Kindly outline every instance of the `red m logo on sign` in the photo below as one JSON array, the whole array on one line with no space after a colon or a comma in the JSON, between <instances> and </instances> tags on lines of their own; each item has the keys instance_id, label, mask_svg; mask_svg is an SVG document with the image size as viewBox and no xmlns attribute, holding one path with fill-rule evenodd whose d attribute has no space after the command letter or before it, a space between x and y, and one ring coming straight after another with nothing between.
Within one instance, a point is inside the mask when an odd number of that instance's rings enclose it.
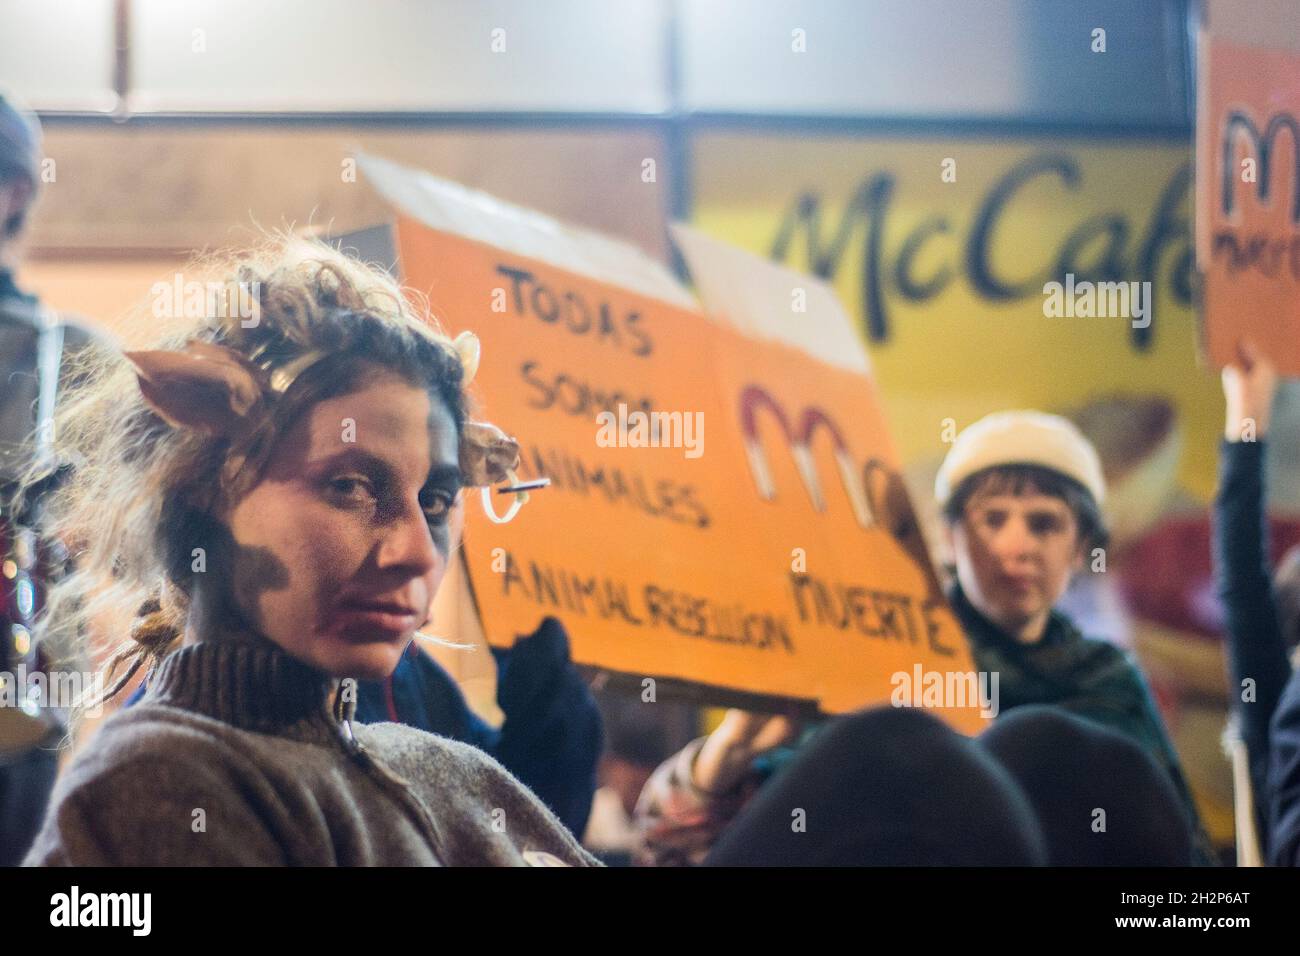
<instances>
[{"instance_id":1,"label":"red m logo on sign","mask_svg":"<svg viewBox=\"0 0 1300 956\"><path fill-rule=\"evenodd\" d=\"M878 457L869 458L859 471L840 429L825 411L814 406L806 407L795 425L784 409L761 385L748 385L742 390L739 403L743 438L750 467L761 498L769 501L776 497L776 487L758 431L759 412L766 411L778 422L790 448L803 483L815 509L825 512L826 503L811 448L812 439L819 430L825 430L830 436L840 477L858 522L863 529L880 527L892 536L926 576L932 596L940 600L941 590L930 560L926 543L901 476Z\"/></svg>"},{"instance_id":2,"label":"red m logo on sign","mask_svg":"<svg viewBox=\"0 0 1300 956\"><path fill-rule=\"evenodd\" d=\"M758 433L758 414L765 409L777 420L791 449L796 465L815 509L820 512L826 509L825 499L811 449L812 439L818 430L825 430L830 435L840 476L858 522L864 528L871 527L875 522L863 484L858 477L857 468L840 429L822 409L812 406L805 408L797 426L793 426L783 407L762 386L750 385L741 392L740 407L742 431L750 466L761 497L771 501L777 494L767 458Z\"/></svg>"}]
</instances>

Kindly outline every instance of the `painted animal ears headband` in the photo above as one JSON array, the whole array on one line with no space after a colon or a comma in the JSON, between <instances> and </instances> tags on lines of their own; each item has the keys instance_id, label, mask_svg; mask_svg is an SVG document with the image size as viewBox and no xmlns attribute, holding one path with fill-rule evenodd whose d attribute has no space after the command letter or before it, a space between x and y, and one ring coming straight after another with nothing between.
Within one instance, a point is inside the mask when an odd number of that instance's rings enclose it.
<instances>
[{"instance_id":1,"label":"painted animal ears headband","mask_svg":"<svg viewBox=\"0 0 1300 956\"><path fill-rule=\"evenodd\" d=\"M128 351L125 356L135 368L139 388L147 405L170 426L230 437L232 447L222 478L232 483L242 470L260 434L270 427L270 408L302 373L329 354L314 349L287 359L274 352L268 342L248 357L223 345L192 339L179 350ZM485 512L491 520L500 524L511 520L528 498L527 490L544 486L548 481L520 484L516 474L520 448L515 440L490 423L469 421L462 428L458 459L465 487L481 487ZM471 332L463 332L451 343L463 367L463 388L468 386L478 370L481 344ZM509 483L497 492L514 494L515 499L504 516L498 516L491 503L491 486L503 482Z\"/></svg>"}]
</instances>

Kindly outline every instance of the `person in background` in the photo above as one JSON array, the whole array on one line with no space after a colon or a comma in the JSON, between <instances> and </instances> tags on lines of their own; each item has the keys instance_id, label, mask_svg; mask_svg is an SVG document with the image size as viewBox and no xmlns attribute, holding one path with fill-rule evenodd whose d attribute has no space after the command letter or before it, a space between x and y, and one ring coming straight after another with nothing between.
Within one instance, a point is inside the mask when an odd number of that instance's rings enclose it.
<instances>
[{"instance_id":1,"label":"person in background","mask_svg":"<svg viewBox=\"0 0 1300 956\"><path fill-rule=\"evenodd\" d=\"M1134 738L1056 707L1029 704L1015 708L977 738L980 746L1004 767L1026 795L1042 830L1050 866L1186 866L1192 858L1194 830L1188 818L1186 805L1168 774Z\"/></svg>"},{"instance_id":2,"label":"person in background","mask_svg":"<svg viewBox=\"0 0 1300 956\"><path fill-rule=\"evenodd\" d=\"M636 802L650 775L662 761L692 739L698 726L699 710L688 702L661 700L651 704L627 690L605 684L596 694L606 728L607 745L598 765L598 785L587 830L583 839L584 845L608 865L623 866L631 865L638 840L634 820Z\"/></svg>"},{"instance_id":3,"label":"person in background","mask_svg":"<svg viewBox=\"0 0 1300 956\"><path fill-rule=\"evenodd\" d=\"M48 452L50 435L47 427L58 392L73 380L74 355L100 339L88 327L43 307L37 298L21 290L15 277L25 227L40 188L41 132L37 118L0 93L0 384L0 557L6 571L0 581L0 681L14 681L25 671L29 678L50 668L52 659L64 660L64 650L34 644L34 620L53 577L69 569L59 541L36 547L42 499L61 476L54 475L19 504L17 491L22 472ZM9 706L0 711L0 866L16 866L33 840L48 800L59 764L55 745L63 734L61 702L31 697L37 685L32 681L26 686L6 688L7 694L32 701L27 709Z\"/></svg>"},{"instance_id":4,"label":"person in background","mask_svg":"<svg viewBox=\"0 0 1300 956\"><path fill-rule=\"evenodd\" d=\"M1074 576L1082 571L1108 537L1102 512L1106 492L1100 461L1090 442L1065 418L1033 411L1013 411L992 414L964 429L945 458L936 480L936 496L945 520L947 542L954 559L955 579L948 596L970 643L978 670L999 675L1000 715L1029 704L1050 705L1117 731L1137 743L1167 774L1187 813L1196 862L1209 866L1217 860L1163 722L1141 671L1122 649L1107 642L1084 637L1068 617L1055 608Z\"/></svg>"},{"instance_id":5,"label":"person in background","mask_svg":"<svg viewBox=\"0 0 1300 956\"><path fill-rule=\"evenodd\" d=\"M818 733L820 722L808 727L793 715L757 713L731 708L711 733L695 740L659 765L647 780L635 807L634 821L638 839L632 856L639 866L702 865L721 836L766 783Z\"/></svg>"},{"instance_id":6,"label":"person in background","mask_svg":"<svg viewBox=\"0 0 1300 956\"><path fill-rule=\"evenodd\" d=\"M832 720L743 808L703 861L706 866L1043 866L1180 866L1189 862L1191 830L1179 798L1166 774L1137 743L1117 732L1053 707L1026 705L1003 717L977 738L967 738L922 709L880 707Z\"/></svg>"},{"instance_id":7,"label":"person in background","mask_svg":"<svg viewBox=\"0 0 1300 956\"><path fill-rule=\"evenodd\" d=\"M1213 554L1217 591L1224 605L1229 679L1229 699L1246 752L1254 799L1257 830L1267 858L1276 865L1300 865L1300 685L1295 682L1288 655L1297 627L1293 562L1284 562L1276 577L1270 576L1265 473L1272 408L1279 380L1273 365L1252 343L1242 342L1238 349L1238 361L1221 371L1226 407L1224 438L1220 444L1220 478L1213 511Z\"/></svg>"},{"instance_id":8,"label":"person in background","mask_svg":"<svg viewBox=\"0 0 1300 956\"><path fill-rule=\"evenodd\" d=\"M1065 418L1033 411L993 413L960 433L938 472L936 492L954 562L949 600L967 636L978 670L999 675L999 719L1027 704L1054 707L1112 730L1136 743L1167 777L1183 808L1195 862L1216 862L1176 756L1141 672L1116 645L1083 637L1068 617L1053 608L1094 548L1105 546L1106 531L1101 511L1105 490L1100 463L1091 443ZM790 766L826 724L803 726L789 715L757 715L731 710L713 733L696 741L656 769L638 803L639 862L654 865L700 863L767 782Z\"/></svg>"}]
</instances>

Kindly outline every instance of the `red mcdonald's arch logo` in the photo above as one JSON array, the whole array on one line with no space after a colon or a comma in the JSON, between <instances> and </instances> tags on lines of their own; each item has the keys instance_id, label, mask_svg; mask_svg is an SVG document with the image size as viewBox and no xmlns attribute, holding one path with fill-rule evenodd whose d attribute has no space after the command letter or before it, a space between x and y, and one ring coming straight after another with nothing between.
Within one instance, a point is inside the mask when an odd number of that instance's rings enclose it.
<instances>
[{"instance_id":1,"label":"red mcdonald's arch logo","mask_svg":"<svg viewBox=\"0 0 1300 956\"><path fill-rule=\"evenodd\" d=\"M750 384L741 391L740 412L742 432L749 464L761 498L767 500L775 499L776 489L767 457L758 433L758 414L765 409L777 420L789 446L805 487L815 509L820 512L826 510L826 502L811 449L812 439L818 430L826 430L830 435L841 480L858 522L864 528L872 527L875 522L864 486L840 428L824 410L815 406L805 407L796 426L792 426L791 420L782 406L762 386Z\"/></svg>"},{"instance_id":2,"label":"red mcdonald's arch logo","mask_svg":"<svg viewBox=\"0 0 1300 956\"><path fill-rule=\"evenodd\" d=\"M858 471L840 428L824 410L815 406L806 407L795 426L782 406L762 386L750 384L741 391L740 414L743 438L751 470L761 499L775 499L776 488L758 432L758 415L764 409L777 420L790 447L799 472L815 509L825 512L826 503L810 445L815 433L822 428L831 436L840 477L859 525L864 529L878 528L888 532L924 574L930 599L942 603L942 588L930 559L926 541L910 501L901 475L880 458L870 457Z\"/></svg>"}]
</instances>

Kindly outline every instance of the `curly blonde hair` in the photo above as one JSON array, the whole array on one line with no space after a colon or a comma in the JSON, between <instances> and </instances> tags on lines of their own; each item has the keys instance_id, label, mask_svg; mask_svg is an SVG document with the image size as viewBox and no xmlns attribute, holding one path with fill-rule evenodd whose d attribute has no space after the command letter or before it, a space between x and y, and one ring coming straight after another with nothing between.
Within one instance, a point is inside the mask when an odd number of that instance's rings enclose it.
<instances>
[{"instance_id":1,"label":"curly blonde hair","mask_svg":"<svg viewBox=\"0 0 1300 956\"><path fill-rule=\"evenodd\" d=\"M492 457L509 469L513 442L487 424L468 422L469 399L465 389L477 363L476 339L469 351L443 333L419 300L382 270L361 264L321 242L277 236L245 254L197 263L203 273L225 270L224 287L256 289L254 321L227 307L207 308L203 317L168 315L161 333L156 308L136 313L152 325L150 349L174 352L220 346L251 367L266 370L311 360L268 405L259 426L242 439L169 424L146 400L134 366L121 352L101 350L83 354L73 372L77 386L59 400L54 431L56 460L72 464L71 477L44 501L43 534L68 543L76 568L52 586L37 636L57 647L83 647L93 620L108 610L135 611L129 639L107 643L101 703L118 694L142 668L152 668L179 644L191 597L190 549L196 539L195 515L234 501L254 481L278 435L315 403L356 389L380 366L441 398L451 413L461 439L463 471L467 435L481 445L507 448L505 457L480 447L479 464ZM504 470L479 468L476 484L502 478ZM24 482L29 487L44 476L33 469ZM235 452L242 467L229 467Z\"/></svg>"}]
</instances>

